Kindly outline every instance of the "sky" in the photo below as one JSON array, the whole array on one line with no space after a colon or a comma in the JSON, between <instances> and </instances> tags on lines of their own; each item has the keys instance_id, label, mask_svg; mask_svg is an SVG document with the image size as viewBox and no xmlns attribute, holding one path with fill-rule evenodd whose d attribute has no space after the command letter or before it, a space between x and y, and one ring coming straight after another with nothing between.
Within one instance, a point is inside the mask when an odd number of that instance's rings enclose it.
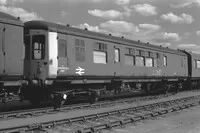
<instances>
[{"instance_id":1,"label":"sky","mask_svg":"<svg viewBox=\"0 0 200 133\"><path fill-rule=\"evenodd\" d=\"M41 20L53 22L66 25L67 24L74 27L81 28L86 28L91 31L104 33L105 34L111 34L114 36L123 36L126 38L134 40L139 40L146 43L148 42L154 45L158 45L175 49L184 49L196 53L200 53L200 19L199 15L200 11L200 0L0 0L0 11L7 13L20 18L24 22L32 20Z\"/></svg>"}]
</instances>

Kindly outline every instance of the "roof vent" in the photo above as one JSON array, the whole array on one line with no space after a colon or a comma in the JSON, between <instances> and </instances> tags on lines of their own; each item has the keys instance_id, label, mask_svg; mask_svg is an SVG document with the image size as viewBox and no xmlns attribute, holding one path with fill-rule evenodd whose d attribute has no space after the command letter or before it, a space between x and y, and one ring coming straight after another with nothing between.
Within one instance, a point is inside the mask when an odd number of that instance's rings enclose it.
<instances>
[{"instance_id":1,"label":"roof vent","mask_svg":"<svg viewBox=\"0 0 200 133\"><path fill-rule=\"evenodd\" d=\"M120 37L123 39L124 39L124 36Z\"/></svg>"},{"instance_id":2,"label":"roof vent","mask_svg":"<svg viewBox=\"0 0 200 133\"><path fill-rule=\"evenodd\" d=\"M161 44L160 47L162 47Z\"/></svg>"},{"instance_id":3,"label":"roof vent","mask_svg":"<svg viewBox=\"0 0 200 133\"><path fill-rule=\"evenodd\" d=\"M17 17L18 20L20 20L20 17Z\"/></svg>"},{"instance_id":4,"label":"roof vent","mask_svg":"<svg viewBox=\"0 0 200 133\"><path fill-rule=\"evenodd\" d=\"M140 40L137 41L140 42Z\"/></svg>"},{"instance_id":5,"label":"roof vent","mask_svg":"<svg viewBox=\"0 0 200 133\"><path fill-rule=\"evenodd\" d=\"M86 27L85 30L88 30Z\"/></svg>"},{"instance_id":6,"label":"roof vent","mask_svg":"<svg viewBox=\"0 0 200 133\"><path fill-rule=\"evenodd\" d=\"M112 36L112 34L109 34L109 36Z\"/></svg>"},{"instance_id":7,"label":"roof vent","mask_svg":"<svg viewBox=\"0 0 200 133\"><path fill-rule=\"evenodd\" d=\"M71 25L67 24L68 27Z\"/></svg>"},{"instance_id":8,"label":"roof vent","mask_svg":"<svg viewBox=\"0 0 200 133\"><path fill-rule=\"evenodd\" d=\"M149 42L146 43L149 44Z\"/></svg>"}]
</instances>

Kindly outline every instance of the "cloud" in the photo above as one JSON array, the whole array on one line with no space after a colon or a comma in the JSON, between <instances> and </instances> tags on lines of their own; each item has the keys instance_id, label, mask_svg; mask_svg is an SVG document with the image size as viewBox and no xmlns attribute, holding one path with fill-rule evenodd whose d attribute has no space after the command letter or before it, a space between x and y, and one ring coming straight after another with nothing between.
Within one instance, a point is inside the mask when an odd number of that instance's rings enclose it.
<instances>
[{"instance_id":1,"label":"cloud","mask_svg":"<svg viewBox=\"0 0 200 133\"><path fill-rule=\"evenodd\" d=\"M181 44L177 46L179 49L183 49L188 51L192 51L190 52L195 53L200 54L200 46L195 44Z\"/></svg>"},{"instance_id":2,"label":"cloud","mask_svg":"<svg viewBox=\"0 0 200 133\"><path fill-rule=\"evenodd\" d=\"M179 41L180 39L180 37L178 33L168 33L167 32L163 33L164 40L165 39L171 39L175 41Z\"/></svg>"},{"instance_id":3,"label":"cloud","mask_svg":"<svg viewBox=\"0 0 200 133\"><path fill-rule=\"evenodd\" d=\"M1 5L12 4L19 2L23 3L22 2L25 0L0 0L0 3Z\"/></svg>"},{"instance_id":4,"label":"cloud","mask_svg":"<svg viewBox=\"0 0 200 133\"><path fill-rule=\"evenodd\" d=\"M138 12L143 15L146 16L158 15L157 14L156 9L157 8L149 4L138 4L133 6L136 12Z\"/></svg>"},{"instance_id":5,"label":"cloud","mask_svg":"<svg viewBox=\"0 0 200 133\"><path fill-rule=\"evenodd\" d=\"M171 12L170 13L161 15L161 17L160 15L161 19L169 21L172 23L182 23L191 24L194 20L194 19L191 15L183 13L179 16L175 15Z\"/></svg>"},{"instance_id":6,"label":"cloud","mask_svg":"<svg viewBox=\"0 0 200 133\"><path fill-rule=\"evenodd\" d=\"M177 46L180 48L185 48L196 47L196 44L181 44Z\"/></svg>"},{"instance_id":7,"label":"cloud","mask_svg":"<svg viewBox=\"0 0 200 133\"><path fill-rule=\"evenodd\" d=\"M119 5L126 5L130 3L130 0L116 0L116 3Z\"/></svg>"},{"instance_id":8,"label":"cloud","mask_svg":"<svg viewBox=\"0 0 200 133\"><path fill-rule=\"evenodd\" d=\"M152 41L156 42L157 43L168 43L176 41L180 41L181 39L181 38L178 33L174 33L160 32L162 33L157 33L153 36L152 37Z\"/></svg>"},{"instance_id":9,"label":"cloud","mask_svg":"<svg viewBox=\"0 0 200 133\"><path fill-rule=\"evenodd\" d=\"M182 8L191 6L192 4L200 6L200 0L182 0L180 4L175 5L171 5L172 8Z\"/></svg>"},{"instance_id":10,"label":"cloud","mask_svg":"<svg viewBox=\"0 0 200 133\"><path fill-rule=\"evenodd\" d=\"M33 12L29 12L22 8L14 7L9 7L2 5L0 7L0 11L4 12L16 17L21 17L19 18L23 21L36 20L40 20L44 18L38 16L37 13Z\"/></svg>"},{"instance_id":11,"label":"cloud","mask_svg":"<svg viewBox=\"0 0 200 133\"><path fill-rule=\"evenodd\" d=\"M127 22L123 21L115 21L109 20L111 21L107 21L105 22L100 24L100 27L104 29L107 29L113 32L128 33L134 32L138 32L138 27L136 26L132 23Z\"/></svg>"},{"instance_id":12,"label":"cloud","mask_svg":"<svg viewBox=\"0 0 200 133\"><path fill-rule=\"evenodd\" d=\"M200 36L200 30L198 30L197 32L196 30L196 35L199 36Z\"/></svg>"},{"instance_id":13,"label":"cloud","mask_svg":"<svg viewBox=\"0 0 200 133\"><path fill-rule=\"evenodd\" d=\"M65 16L70 15L72 14L62 10L60 13L62 17L67 17Z\"/></svg>"},{"instance_id":14,"label":"cloud","mask_svg":"<svg viewBox=\"0 0 200 133\"><path fill-rule=\"evenodd\" d=\"M139 27L144 29L155 30L155 31L160 29L161 27L159 25L149 24L139 24Z\"/></svg>"},{"instance_id":15,"label":"cloud","mask_svg":"<svg viewBox=\"0 0 200 133\"><path fill-rule=\"evenodd\" d=\"M118 11L114 10L109 10L105 11L94 9L96 10L88 10L88 13L94 16L100 17L108 19L117 18L122 16L122 13Z\"/></svg>"},{"instance_id":16,"label":"cloud","mask_svg":"<svg viewBox=\"0 0 200 133\"><path fill-rule=\"evenodd\" d=\"M0 0L0 4L4 4L3 5L7 3L7 0Z\"/></svg>"},{"instance_id":17,"label":"cloud","mask_svg":"<svg viewBox=\"0 0 200 133\"><path fill-rule=\"evenodd\" d=\"M76 27L81 29L85 29L86 28L90 31L98 32L102 32L103 33L107 31L105 30L99 29L99 27L97 26L91 26L87 23L83 23L85 24L81 24L74 27Z\"/></svg>"}]
</instances>

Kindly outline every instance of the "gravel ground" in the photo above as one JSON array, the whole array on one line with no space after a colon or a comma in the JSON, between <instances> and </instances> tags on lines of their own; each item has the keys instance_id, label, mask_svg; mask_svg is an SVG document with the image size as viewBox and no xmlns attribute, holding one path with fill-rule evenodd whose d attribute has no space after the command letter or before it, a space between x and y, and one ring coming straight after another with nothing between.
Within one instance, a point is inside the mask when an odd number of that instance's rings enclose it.
<instances>
[{"instance_id":1,"label":"gravel ground","mask_svg":"<svg viewBox=\"0 0 200 133\"><path fill-rule=\"evenodd\" d=\"M157 118L153 120L144 120L143 122L139 122L135 124L130 124L124 127L119 127L114 129L102 131L100 132L107 133L200 133L200 106L196 106L198 107L195 107L178 112L173 113L162 116Z\"/></svg>"},{"instance_id":2,"label":"gravel ground","mask_svg":"<svg viewBox=\"0 0 200 133\"><path fill-rule=\"evenodd\" d=\"M135 103L129 104L124 104L108 107L104 108L90 109L84 109L75 111L65 112L61 112L57 114L49 114L38 117L28 118L16 119L0 121L0 129L5 128L18 126L23 125L29 125L34 123L38 123L45 122L53 120L67 119L70 118L75 117L92 114L100 112L102 112L119 109L127 108L136 106L140 105L149 104L151 103L164 101L169 100L173 100L173 99L185 97L190 96L200 95L200 91L193 91L191 92L182 92L172 96L168 96L170 97L155 100L143 101L139 101Z\"/></svg>"}]
</instances>

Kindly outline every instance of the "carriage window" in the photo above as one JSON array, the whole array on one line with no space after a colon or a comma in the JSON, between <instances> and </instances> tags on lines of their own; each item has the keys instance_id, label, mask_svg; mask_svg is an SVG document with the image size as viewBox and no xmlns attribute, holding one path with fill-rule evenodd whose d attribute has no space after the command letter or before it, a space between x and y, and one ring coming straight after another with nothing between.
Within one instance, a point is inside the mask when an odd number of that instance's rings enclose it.
<instances>
[{"instance_id":1,"label":"carriage window","mask_svg":"<svg viewBox=\"0 0 200 133\"><path fill-rule=\"evenodd\" d=\"M200 61L198 59L196 63L197 65L196 64L197 68L200 68Z\"/></svg>"},{"instance_id":2,"label":"carriage window","mask_svg":"<svg viewBox=\"0 0 200 133\"><path fill-rule=\"evenodd\" d=\"M159 67L158 64L158 59L154 59L154 67Z\"/></svg>"},{"instance_id":3,"label":"carriage window","mask_svg":"<svg viewBox=\"0 0 200 133\"><path fill-rule=\"evenodd\" d=\"M30 36L26 36L24 37L25 49L25 59L30 59Z\"/></svg>"},{"instance_id":4,"label":"carriage window","mask_svg":"<svg viewBox=\"0 0 200 133\"><path fill-rule=\"evenodd\" d=\"M128 65L134 65L135 63L135 55L134 57L135 53L135 49L129 48L125 48L125 64Z\"/></svg>"},{"instance_id":5,"label":"carriage window","mask_svg":"<svg viewBox=\"0 0 200 133\"><path fill-rule=\"evenodd\" d=\"M79 61L84 62L85 60L85 41L84 40L76 39L75 40L75 47L76 61Z\"/></svg>"},{"instance_id":6,"label":"carriage window","mask_svg":"<svg viewBox=\"0 0 200 133\"><path fill-rule=\"evenodd\" d=\"M66 44L66 40L60 39L59 38L58 52L58 57L67 57L67 49L65 48L67 48Z\"/></svg>"},{"instance_id":7,"label":"carriage window","mask_svg":"<svg viewBox=\"0 0 200 133\"><path fill-rule=\"evenodd\" d=\"M99 43L94 43L93 46L93 50L94 48L93 53L93 62L95 63L106 64L107 62L107 44Z\"/></svg>"},{"instance_id":8,"label":"carriage window","mask_svg":"<svg viewBox=\"0 0 200 133\"><path fill-rule=\"evenodd\" d=\"M106 64L107 60L106 62L106 52L98 51L93 51L93 57L94 63L97 63Z\"/></svg>"},{"instance_id":9,"label":"carriage window","mask_svg":"<svg viewBox=\"0 0 200 133\"><path fill-rule=\"evenodd\" d=\"M160 55L161 54L157 53L155 55L154 63L154 67L160 67Z\"/></svg>"},{"instance_id":10,"label":"carriage window","mask_svg":"<svg viewBox=\"0 0 200 133\"><path fill-rule=\"evenodd\" d=\"M144 57L136 56L136 66L144 66Z\"/></svg>"},{"instance_id":11,"label":"carriage window","mask_svg":"<svg viewBox=\"0 0 200 133\"><path fill-rule=\"evenodd\" d=\"M119 48L115 48L115 62L120 62L120 49Z\"/></svg>"},{"instance_id":12,"label":"carriage window","mask_svg":"<svg viewBox=\"0 0 200 133\"><path fill-rule=\"evenodd\" d=\"M129 55L125 55L125 64L128 65L132 65L133 67L134 63L134 56Z\"/></svg>"},{"instance_id":13,"label":"carriage window","mask_svg":"<svg viewBox=\"0 0 200 133\"><path fill-rule=\"evenodd\" d=\"M163 65L165 68L167 65L167 56L164 56L164 59L163 62L164 60Z\"/></svg>"},{"instance_id":14,"label":"carriage window","mask_svg":"<svg viewBox=\"0 0 200 133\"><path fill-rule=\"evenodd\" d=\"M32 45L33 47L32 56L33 54L32 59L33 59L37 60L44 59L45 55L45 36L43 35L33 35L32 40Z\"/></svg>"},{"instance_id":15,"label":"carriage window","mask_svg":"<svg viewBox=\"0 0 200 133\"><path fill-rule=\"evenodd\" d=\"M153 67L153 58L147 58L146 56L145 61L145 66L148 67Z\"/></svg>"}]
</instances>

